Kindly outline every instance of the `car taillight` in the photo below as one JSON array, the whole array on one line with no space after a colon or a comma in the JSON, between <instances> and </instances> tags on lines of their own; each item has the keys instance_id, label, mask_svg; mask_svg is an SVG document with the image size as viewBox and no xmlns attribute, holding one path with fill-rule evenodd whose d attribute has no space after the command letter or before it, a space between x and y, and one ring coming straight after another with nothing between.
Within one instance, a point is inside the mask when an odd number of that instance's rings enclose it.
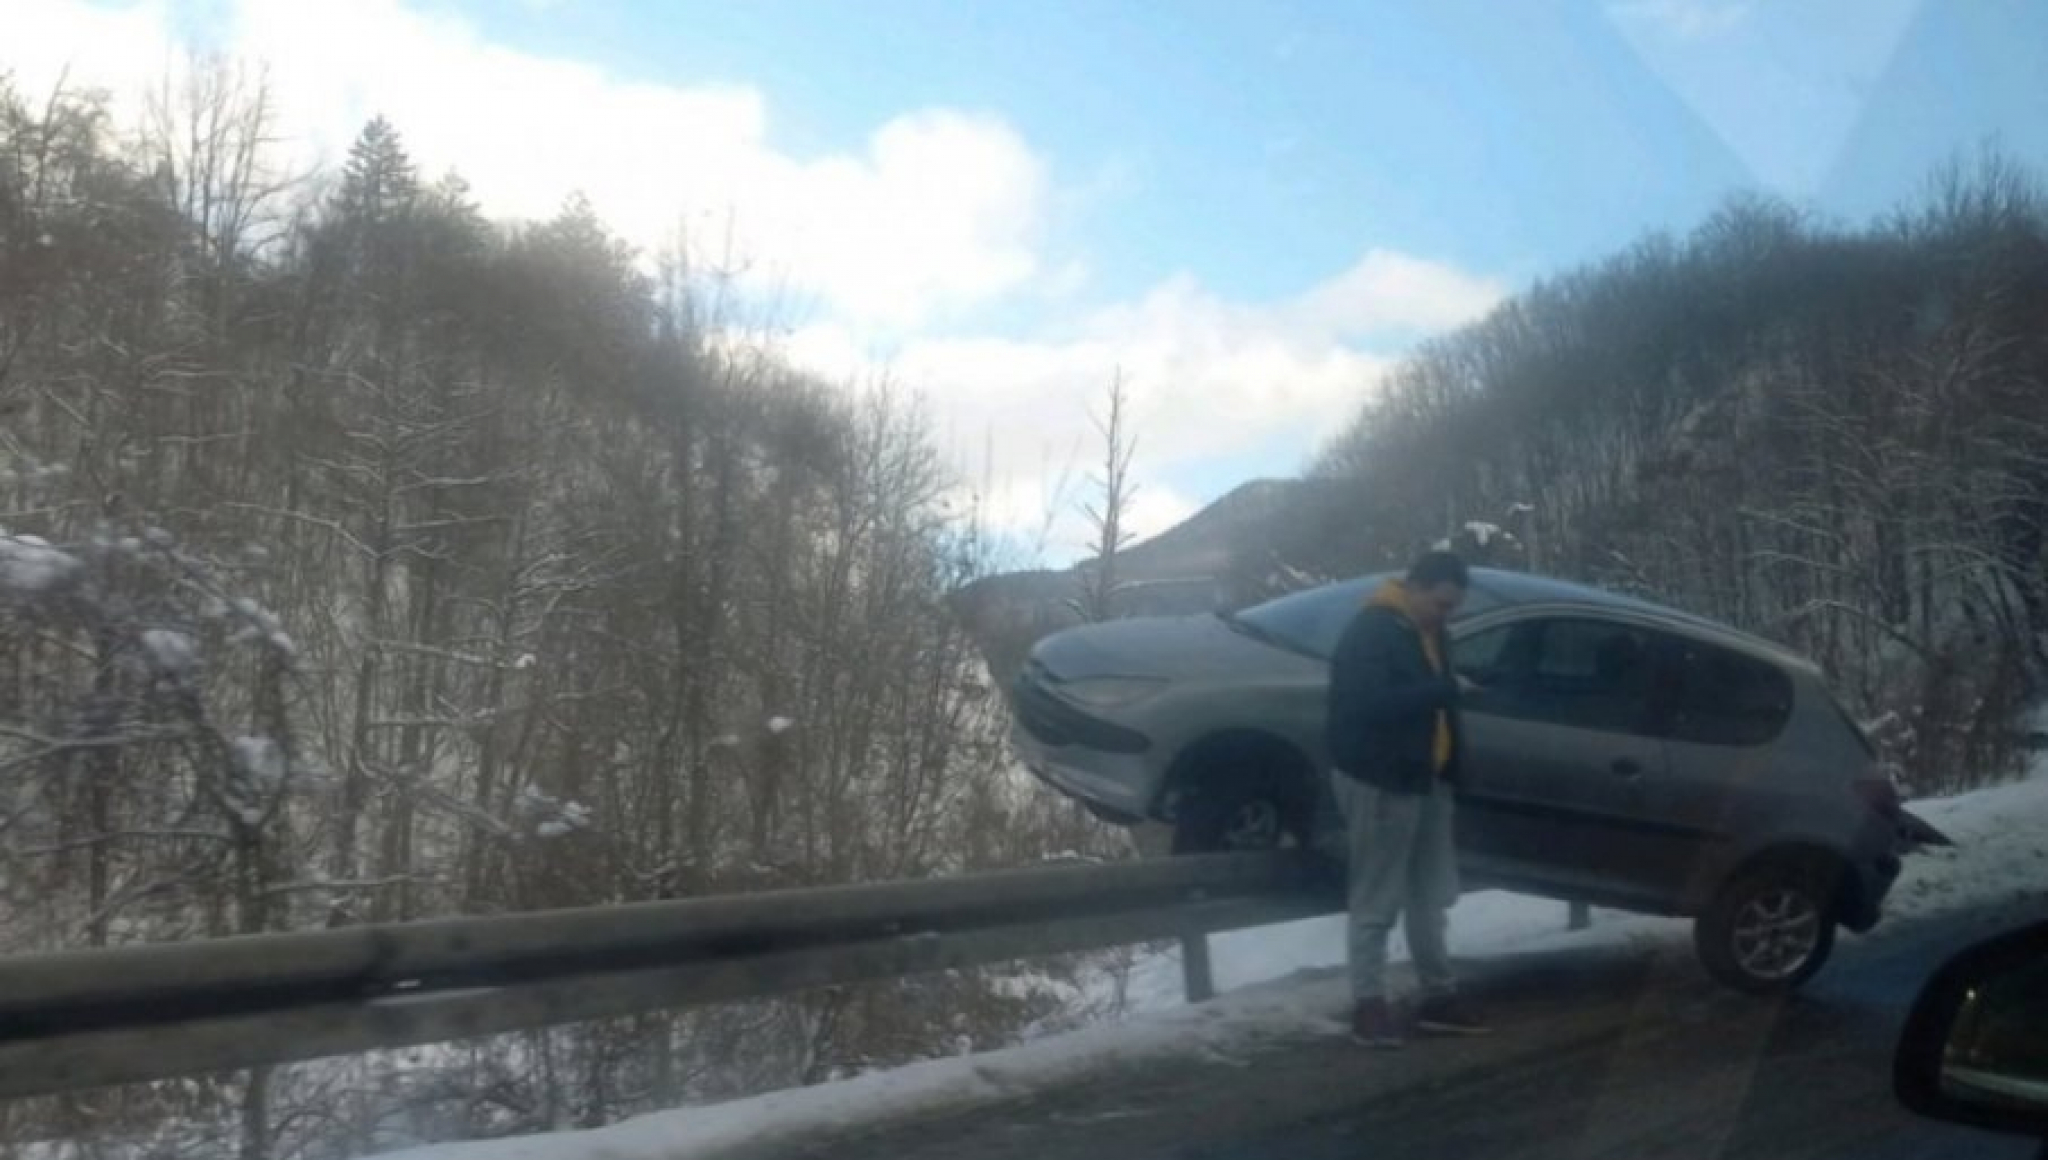
<instances>
[{"instance_id":1,"label":"car taillight","mask_svg":"<svg viewBox=\"0 0 2048 1160\"><path fill-rule=\"evenodd\" d=\"M1902 812L1902 803L1896 787L1890 778L1879 774L1872 774L1859 778L1853 785L1853 789L1873 811L1885 819L1896 821Z\"/></svg>"}]
</instances>

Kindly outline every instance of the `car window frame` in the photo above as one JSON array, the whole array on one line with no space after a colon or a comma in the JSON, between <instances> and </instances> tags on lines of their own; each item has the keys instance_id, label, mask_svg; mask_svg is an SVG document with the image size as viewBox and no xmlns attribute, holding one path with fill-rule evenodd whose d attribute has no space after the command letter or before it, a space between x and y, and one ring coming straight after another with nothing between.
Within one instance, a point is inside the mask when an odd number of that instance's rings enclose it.
<instances>
[{"instance_id":1,"label":"car window frame","mask_svg":"<svg viewBox=\"0 0 2048 1160\"><path fill-rule=\"evenodd\" d=\"M1459 672L1476 681L1480 677L1466 669L1456 652L1459 643L1487 632L1550 619L1588 619L1629 626L1650 635L1653 666L1659 649L1658 638L1677 644L1717 651L1772 670L1784 683L1787 694L1784 711L1773 732L1764 740L1742 743L1701 739L1685 735L1675 722L1676 707L1659 706L1653 689L1650 710L1639 727L1623 734L1730 751L1765 748L1780 741L1798 717L1802 695L1798 671L1782 659L1696 629L1690 624L1673 622L1634 610L1570 604L1514 605L1493 609L1454 626L1453 664ZM1468 710L1518 721L1555 724L1560 727L1611 733L1616 731L1575 723L1560 723L1535 716L1502 714L1468 702Z\"/></svg>"}]
</instances>

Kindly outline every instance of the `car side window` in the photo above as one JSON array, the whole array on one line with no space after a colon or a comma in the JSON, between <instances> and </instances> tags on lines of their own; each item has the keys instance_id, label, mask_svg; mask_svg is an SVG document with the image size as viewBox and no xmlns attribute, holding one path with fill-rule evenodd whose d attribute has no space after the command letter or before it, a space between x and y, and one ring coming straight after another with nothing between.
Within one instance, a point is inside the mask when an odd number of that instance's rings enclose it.
<instances>
[{"instance_id":1,"label":"car side window","mask_svg":"<svg viewBox=\"0 0 2048 1160\"><path fill-rule=\"evenodd\" d=\"M1558 617L1522 622L1478 634L1457 646L1459 670L1485 688L1468 698L1467 707L1473 711L1551 724L1613 732L1639 732L1648 729L1649 682L1647 665L1649 634L1635 626L1588 617Z\"/></svg>"},{"instance_id":2,"label":"car side window","mask_svg":"<svg viewBox=\"0 0 2048 1160\"><path fill-rule=\"evenodd\" d=\"M1483 686L1500 685L1507 677L1508 645L1515 630L1520 626L1510 624L1496 627L1459 639L1453 645L1453 666L1456 672Z\"/></svg>"},{"instance_id":3,"label":"car side window","mask_svg":"<svg viewBox=\"0 0 2048 1160\"><path fill-rule=\"evenodd\" d=\"M1661 732L1675 741L1722 746L1757 746L1777 738L1790 717L1794 698L1793 683L1782 670L1766 661L1706 643L1673 638L1658 684L1668 690L1668 704L1659 710Z\"/></svg>"}]
</instances>

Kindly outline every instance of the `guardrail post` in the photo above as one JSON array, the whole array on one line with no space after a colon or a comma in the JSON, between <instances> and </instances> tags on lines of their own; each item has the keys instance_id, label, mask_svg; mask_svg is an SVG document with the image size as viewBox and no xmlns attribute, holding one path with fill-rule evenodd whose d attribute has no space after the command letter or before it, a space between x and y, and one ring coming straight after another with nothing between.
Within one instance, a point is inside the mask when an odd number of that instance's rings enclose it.
<instances>
[{"instance_id":1,"label":"guardrail post","mask_svg":"<svg viewBox=\"0 0 2048 1160\"><path fill-rule=\"evenodd\" d=\"M1590 907L1588 903L1583 901L1573 901L1569 903L1568 930L1575 931L1588 929L1590 925Z\"/></svg>"},{"instance_id":2,"label":"guardrail post","mask_svg":"<svg viewBox=\"0 0 2048 1160\"><path fill-rule=\"evenodd\" d=\"M1208 936L1202 932L1182 936L1181 946L1185 996L1189 1003L1202 1002L1213 998L1215 993Z\"/></svg>"}]
</instances>

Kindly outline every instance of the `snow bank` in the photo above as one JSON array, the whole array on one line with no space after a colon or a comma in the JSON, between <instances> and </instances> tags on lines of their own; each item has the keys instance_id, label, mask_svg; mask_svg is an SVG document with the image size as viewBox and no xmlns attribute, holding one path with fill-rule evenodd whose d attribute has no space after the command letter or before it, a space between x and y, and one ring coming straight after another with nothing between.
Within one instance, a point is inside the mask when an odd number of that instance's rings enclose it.
<instances>
[{"instance_id":1,"label":"snow bank","mask_svg":"<svg viewBox=\"0 0 2048 1160\"><path fill-rule=\"evenodd\" d=\"M591 808L575 800L561 800L543 792L531 784L522 789L515 803L515 809L526 816L533 824L533 835L542 839L559 839L587 828L594 818Z\"/></svg>"},{"instance_id":2,"label":"snow bank","mask_svg":"<svg viewBox=\"0 0 2048 1160\"><path fill-rule=\"evenodd\" d=\"M182 680L191 676L199 664L199 649L193 638L184 632L167 629L150 629L141 633L141 643L155 672L166 677Z\"/></svg>"},{"instance_id":3,"label":"snow bank","mask_svg":"<svg viewBox=\"0 0 2048 1160\"><path fill-rule=\"evenodd\" d=\"M2048 880L2048 759L2038 760L2030 776L2019 782L1985 788L1946 798L1907 802L1907 808L1956 841L1955 847L1928 851L1906 859L1906 869L1885 902L1887 922L2011 895L2037 893Z\"/></svg>"},{"instance_id":4,"label":"snow bank","mask_svg":"<svg viewBox=\"0 0 2048 1160\"><path fill-rule=\"evenodd\" d=\"M1218 986L1239 988L1199 1007L1181 1003L1178 960L1171 954L1149 956L1134 966L1128 996L1138 1016L983 1054L935 1060L828 1084L643 1116L601 1129L507 1140L444 1144L388 1155L386 1160L693 1160L771 1150L779 1144L881 1121L999 1102L1100 1072L1192 1056L1241 1061L1267 1043L1343 1033L1348 989L1338 965L1345 961L1341 919L1335 916L1214 937L1211 956ZM1911 858L1887 906L1891 921L1983 901L2048 880L2048 762L2025 781L1910 806L1956 840L1958 847ZM1452 948L1462 958L1686 938L1686 921L1595 910L1589 930L1565 931L1566 906L1499 892L1467 895L1452 911Z\"/></svg>"},{"instance_id":5,"label":"snow bank","mask_svg":"<svg viewBox=\"0 0 2048 1160\"><path fill-rule=\"evenodd\" d=\"M39 593L62 584L78 573L84 567L77 558L53 547L39 537L26 535L16 536L0 531L0 589L23 594Z\"/></svg>"},{"instance_id":6,"label":"snow bank","mask_svg":"<svg viewBox=\"0 0 2048 1160\"><path fill-rule=\"evenodd\" d=\"M238 737L233 740L232 747L238 770L255 786L273 787L284 780L287 772L287 759L281 746L272 738L252 735Z\"/></svg>"}]
</instances>

